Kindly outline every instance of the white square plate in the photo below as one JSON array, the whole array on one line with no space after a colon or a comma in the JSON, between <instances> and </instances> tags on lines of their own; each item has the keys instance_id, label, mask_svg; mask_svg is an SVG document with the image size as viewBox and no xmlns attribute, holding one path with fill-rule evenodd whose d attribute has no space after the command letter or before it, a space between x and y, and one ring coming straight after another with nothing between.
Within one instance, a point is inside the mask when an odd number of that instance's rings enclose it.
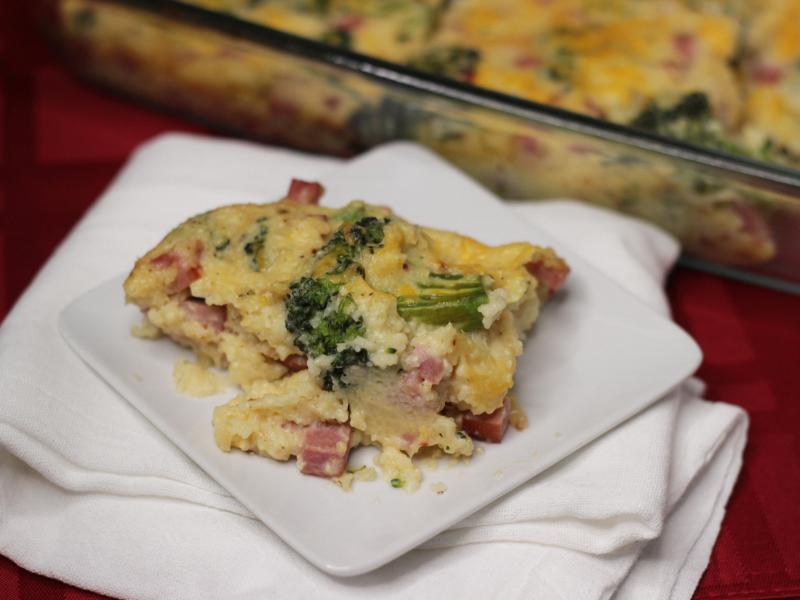
<instances>
[{"instance_id":1,"label":"white square plate","mask_svg":"<svg viewBox=\"0 0 800 600\"><path fill-rule=\"evenodd\" d=\"M139 310L123 303L122 278L106 283L79 298L61 313L62 335L85 361L173 442L284 540L317 567L336 576L354 576L380 567L523 483L644 408L692 373L702 359L698 347L684 332L584 263L559 242L521 221L487 191L426 150L402 142L371 151L325 178L324 205L341 206L356 198L390 206L410 222L459 231L491 245L523 240L554 247L571 264L572 272L566 288L544 309L519 363L515 389L531 423L522 433L511 429L501 445L489 445L468 464L426 472L422 488L413 495L381 482L357 483L349 494L326 480L301 475L293 465L238 452L224 453L215 447L211 419L212 408L234 394L203 399L184 397L174 391L171 373L175 360L188 354L167 340L147 341L131 337L130 327L140 321ZM446 492L440 495L430 489L433 482L446 484ZM369 461L369 451L359 450L354 458Z\"/></svg>"}]
</instances>

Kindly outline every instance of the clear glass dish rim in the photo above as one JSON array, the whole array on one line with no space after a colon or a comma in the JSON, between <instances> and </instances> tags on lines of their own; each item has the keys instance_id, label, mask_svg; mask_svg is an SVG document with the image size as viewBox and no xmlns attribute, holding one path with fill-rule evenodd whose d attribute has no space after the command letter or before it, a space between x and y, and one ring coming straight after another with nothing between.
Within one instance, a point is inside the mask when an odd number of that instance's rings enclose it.
<instances>
[{"instance_id":1,"label":"clear glass dish rim","mask_svg":"<svg viewBox=\"0 0 800 600\"><path fill-rule=\"evenodd\" d=\"M197 25L300 57L346 70L394 87L450 99L463 104L489 109L498 113L520 118L536 125L545 125L654 153L670 159L699 166L720 176L795 197L800 207L800 170L728 154L675 139L640 131L621 125L472 85L431 75L397 64L331 46L237 18L232 15L173 0L102 0L108 3L125 5Z\"/></svg>"}]
</instances>

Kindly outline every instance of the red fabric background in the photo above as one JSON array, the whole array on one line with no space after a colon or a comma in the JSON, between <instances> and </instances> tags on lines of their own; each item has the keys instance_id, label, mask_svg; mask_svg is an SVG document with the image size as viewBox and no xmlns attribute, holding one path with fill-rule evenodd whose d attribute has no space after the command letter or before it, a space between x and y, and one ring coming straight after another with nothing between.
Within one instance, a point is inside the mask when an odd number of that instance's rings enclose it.
<instances>
[{"instance_id":1,"label":"red fabric background","mask_svg":"<svg viewBox=\"0 0 800 600\"><path fill-rule=\"evenodd\" d=\"M694 597L699 600L781 598L800 597L800 298L729 281L679 268L670 279L669 292L676 320L696 338L706 355L699 374L709 385L708 397L742 406L749 412L752 422L744 469L735 490L711 562ZM24 16L25 3L6 0L0 6L0 248L0 319L5 315L56 246L117 171L131 150L139 143L165 130L197 130L191 125L127 103L76 82L58 66L57 58L43 45ZM84 600L103 597L30 572L0 556L0 598L19 600Z\"/></svg>"}]
</instances>

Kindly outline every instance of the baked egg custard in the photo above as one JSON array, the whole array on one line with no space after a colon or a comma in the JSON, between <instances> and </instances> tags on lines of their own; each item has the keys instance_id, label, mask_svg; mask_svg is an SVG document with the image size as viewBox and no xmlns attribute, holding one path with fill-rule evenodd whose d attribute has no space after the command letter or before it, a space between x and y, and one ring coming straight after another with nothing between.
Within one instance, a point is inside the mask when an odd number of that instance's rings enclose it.
<instances>
[{"instance_id":1,"label":"baked egg custard","mask_svg":"<svg viewBox=\"0 0 800 600\"><path fill-rule=\"evenodd\" d=\"M458 234L412 225L387 208L354 201L338 210L317 205L323 190L319 184L294 180L286 198L271 204L242 204L223 207L195 216L177 227L138 261L124 284L127 301L142 308L147 326L194 350L202 363L225 369L241 393L213 411L216 444L224 451L237 449L284 461L296 456L297 467L306 474L335 478L344 475L352 447L374 445L381 451L375 461L392 486L415 490L422 476L411 459L420 452L465 457L473 454L473 438L500 443L515 409L509 395L524 336L535 322L545 301L561 287L570 269L553 250L522 242L492 247Z\"/></svg>"}]
</instances>

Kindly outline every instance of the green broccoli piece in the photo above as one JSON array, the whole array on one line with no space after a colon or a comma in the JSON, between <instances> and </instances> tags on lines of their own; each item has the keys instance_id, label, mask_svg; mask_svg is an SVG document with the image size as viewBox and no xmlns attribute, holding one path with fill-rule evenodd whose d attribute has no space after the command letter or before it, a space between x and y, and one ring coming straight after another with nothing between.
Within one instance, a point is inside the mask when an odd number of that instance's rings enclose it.
<instances>
[{"instance_id":1,"label":"green broccoli piece","mask_svg":"<svg viewBox=\"0 0 800 600\"><path fill-rule=\"evenodd\" d=\"M263 267L263 257L262 255L266 241L266 237L268 232L267 222L267 217L260 217L256 220L254 232L248 237L243 245L243 251L248 257L251 270L258 271Z\"/></svg>"},{"instance_id":2,"label":"green broccoli piece","mask_svg":"<svg viewBox=\"0 0 800 600\"><path fill-rule=\"evenodd\" d=\"M488 301L488 295L481 276L470 276L448 273L429 273L429 281L418 283L421 293L417 296L401 296L397 298L397 310L399 315L405 319L433 325L445 325L449 323L464 331L472 331L482 328L483 315L477 309Z\"/></svg>"},{"instance_id":3,"label":"green broccoli piece","mask_svg":"<svg viewBox=\"0 0 800 600\"><path fill-rule=\"evenodd\" d=\"M338 285L326 279L315 279L308 277L303 277L290 284L289 293L285 301L287 312L285 326L290 333L298 335L311 330L311 321L316 314L324 310L333 296L338 290Z\"/></svg>"},{"instance_id":4,"label":"green broccoli piece","mask_svg":"<svg viewBox=\"0 0 800 600\"><path fill-rule=\"evenodd\" d=\"M313 358L325 355L333 357L330 369L322 374L323 388L329 391L333 389L335 383L345 388L347 384L344 378L348 368L355 365L367 365L369 361L368 354L364 349L357 350L347 347L340 350L340 345L366 333L363 320L350 314L355 303L350 296L342 296L339 292L339 285L326 279L315 279L308 277L303 277L290 285L289 293L285 301L287 316L285 323L287 330L294 335L293 342L304 353Z\"/></svg>"},{"instance_id":5,"label":"green broccoli piece","mask_svg":"<svg viewBox=\"0 0 800 600\"><path fill-rule=\"evenodd\" d=\"M366 206L364 202L355 200L349 203L338 211L334 216L334 218L343 222L354 222L359 220L366 216Z\"/></svg>"},{"instance_id":6,"label":"green broccoli piece","mask_svg":"<svg viewBox=\"0 0 800 600\"><path fill-rule=\"evenodd\" d=\"M445 46L430 49L408 62L408 66L435 75L464 81L468 81L472 79L481 56L479 51L473 48L457 46Z\"/></svg>"},{"instance_id":7,"label":"green broccoli piece","mask_svg":"<svg viewBox=\"0 0 800 600\"><path fill-rule=\"evenodd\" d=\"M690 143L745 157L751 157L752 153L724 136L719 124L714 117L711 105L706 94L701 92L693 92L686 95L670 108L662 108L652 102L630 123L632 127L642 130L683 140Z\"/></svg>"},{"instance_id":8,"label":"green broccoli piece","mask_svg":"<svg viewBox=\"0 0 800 600\"><path fill-rule=\"evenodd\" d=\"M323 374L323 388L327 391L333 391L335 382L340 387L347 387L347 383L344 379L347 369L352 366L367 366L369 362L368 352L364 349L356 350L352 348L346 348L334 356L330 369Z\"/></svg>"},{"instance_id":9,"label":"green broccoli piece","mask_svg":"<svg viewBox=\"0 0 800 600\"><path fill-rule=\"evenodd\" d=\"M354 223L351 229L350 234L355 245L363 247L368 246L376 247L382 243L384 238L384 224L389 221L382 221L375 217L363 217Z\"/></svg>"},{"instance_id":10,"label":"green broccoli piece","mask_svg":"<svg viewBox=\"0 0 800 600\"><path fill-rule=\"evenodd\" d=\"M328 31L323 34L320 39L321 42L329 45L341 48L348 49L352 49L352 35L346 29L336 28Z\"/></svg>"},{"instance_id":11,"label":"green broccoli piece","mask_svg":"<svg viewBox=\"0 0 800 600\"><path fill-rule=\"evenodd\" d=\"M353 339L365 333L365 329L361 318L354 319L349 313L354 305L352 298L348 296L338 296L338 304L335 299L330 302L319 319L298 337L295 343L302 350L313 357L324 355L335 355L339 344Z\"/></svg>"},{"instance_id":12,"label":"green broccoli piece","mask_svg":"<svg viewBox=\"0 0 800 600\"><path fill-rule=\"evenodd\" d=\"M321 250L321 256L332 255L336 257L336 264L327 274L341 274L353 263L363 250L368 249L372 251L383 243L384 235L384 225L388 223L388 219L381 220L371 216L365 216L353 222L345 222L343 226L335 232Z\"/></svg>"},{"instance_id":13,"label":"green broccoli piece","mask_svg":"<svg viewBox=\"0 0 800 600\"><path fill-rule=\"evenodd\" d=\"M558 48L555 54L550 61L546 71L548 78L553 81L564 82L568 81L573 77L573 73L575 69L575 55L573 51L563 46Z\"/></svg>"},{"instance_id":14,"label":"green broccoli piece","mask_svg":"<svg viewBox=\"0 0 800 600\"><path fill-rule=\"evenodd\" d=\"M652 102L632 121L631 126L641 129L654 132L658 132L681 120L698 121L712 117L712 111L710 103L706 94L701 92L693 92L683 96L672 108L661 108Z\"/></svg>"}]
</instances>

